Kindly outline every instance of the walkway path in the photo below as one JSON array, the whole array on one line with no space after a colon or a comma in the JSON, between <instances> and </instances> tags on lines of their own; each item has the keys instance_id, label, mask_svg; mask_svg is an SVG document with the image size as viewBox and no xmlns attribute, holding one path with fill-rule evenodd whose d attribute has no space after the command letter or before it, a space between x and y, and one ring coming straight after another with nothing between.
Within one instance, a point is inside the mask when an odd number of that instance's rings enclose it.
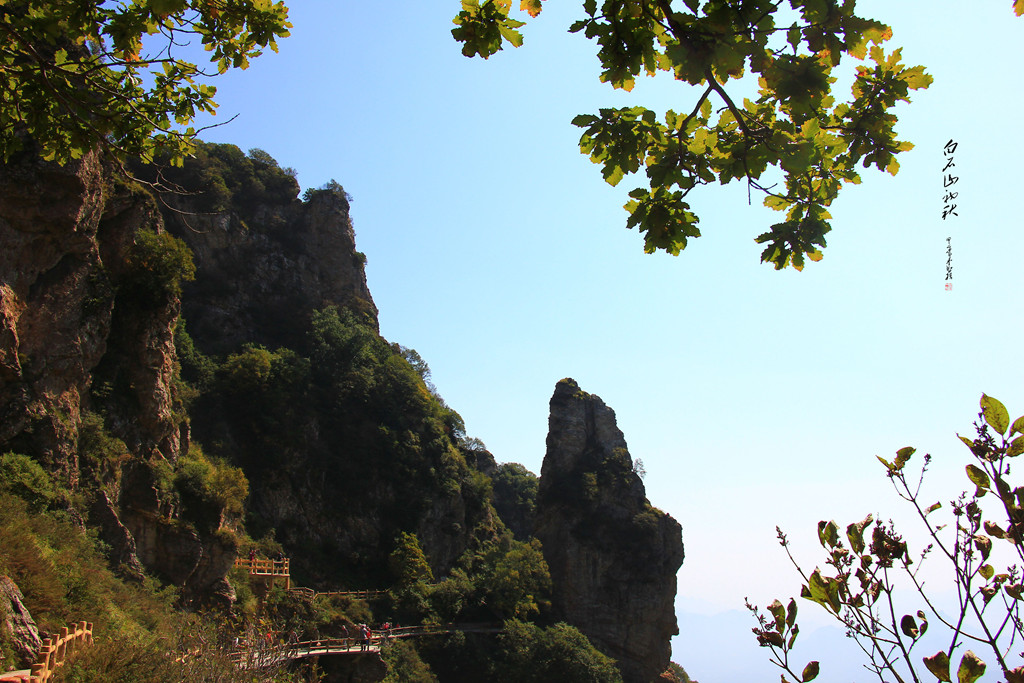
<instances>
[{"instance_id":1,"label":"walkway path","mask_svg":"<svg viewBox=\"0 0 1024 683\"><path fill-rule=\"evenodd\" d=\"M93 633L92 624L83 621L61 629L59 634L45 639L37 659L30 670L19 670L0 673L0 681L7 682L30 683L45 683L50 680L57 668L75 651L76 647L85 644L91 643Z\"/></svg>"},{"instance_id":2,"label":"walkway path","mask_svg":"<svg viewBox=\"0 0 1024 683\"><path fill-rule=\"evenodd\" d=\"M375 632L365 649L357 638L339 638L312 640L254 650L239 650L231 654L233 660L237 662L240 668L257 669L275 666L286 661L325 655L357 655L370 652L376 653L391 639L455 633L498 633L502 631L501 626L490 624L451 624L447 625L402 627L390 629L387 633Z\"/></svg>"}]
</instances>

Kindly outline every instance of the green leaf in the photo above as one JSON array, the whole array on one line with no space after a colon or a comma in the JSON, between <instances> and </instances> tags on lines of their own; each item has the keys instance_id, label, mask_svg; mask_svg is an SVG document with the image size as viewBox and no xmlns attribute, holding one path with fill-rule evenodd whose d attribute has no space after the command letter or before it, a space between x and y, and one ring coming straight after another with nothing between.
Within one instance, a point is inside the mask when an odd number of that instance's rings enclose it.
<instances>
[{"instance_id":1,"label":"green leaf","mask_svg":"<svg viewBox=\"0 0 1024 683\"><path fill-rule=\"evenodd\" d=\"M1020 433L1024 434L1024 415L1015 420L1011 428L1010 436L1016 433Z\"/></svg>"},{"instance_id":2,"label":"green leaf","mask_svg":"<svg viewBox=\"0 0 1024 683\"><path fill-rule=\"evenodd\" d=\"M916 640L920 635L920 631L912 615L906 614L901 618L900 625L901 631L907 636Z\"/></svg>"},{"instance_id":3,"label":"green leaf","mask_svg":"<svg viewBox=\"0 0 1024 683\"><path fill-rule=\"evenodd\" d=\"M988 564L983 564L979 569L979 574L988 581L994 576L994 568Z\"/></svg>"},{"instance_id":4,"label":"green leaf","mask_svg":"<svg viewBox=\"0 0 1024 683\"><path fill-rule=\"evenodd\" d=\"M1014 457L1018 456L1022 453L1024 453L1024 436L1019 436L1011 442L1007 451L1007 455L1010 457Z\"/></svg>"},{"instance_id":5,"label":"green leaf","mask_svg":"<svg viewBox=\"0 0 1024 683\"><path fill-rule=\"evenodd\" d=\"M603 176L606 182L615 187L622 179L625 175L624 169L618 165L606 165L603 172Z\"/></svg>"},{"instance_id":6,"label":"green leaf","mask_svg":"<svg viewBox=\"0 0 1024 683\"><path fill-rule=\"evenodd\" d=\"M499 30L502 37L515 47L521 47L523 43L523 35L511 26L510 27L511 20L507 21L499 22Z\"/></svg>"},{"instance_id":7,"label":"green leaf","mask_svg":"<svg viewBox=\"0 0 1024 683\"><path fill-rule=\"evenodd\" d=\"M922 658L927 669L941 681L945 683L951 683L950 673L949 672L950 662L948 656L943 650L929 657Z\"/></svg>"},{"instance_id":8,"label":"green leaf","mask_svg":"<svg viewBox=\"0 0 1024 683\"><path fill-rule=\"evenodd\" d=\"M793 628L796 621L798 608L795 600L792 597L787 607L786 622L787 626Z\"/></svg>"},{"instance_id":9,"label":"green leaf","mask_svg":"<svg viewBox=\"0 0 1024 683\"><path fill-rule=\"evenodd\" d=\"M801 41L801 30L798 24L794 23L787 31L787 41L792 47L794 51L798 49Z\"/></svg>"},{"instance_id":10,"label":"green leaf","mask_svg":"<svg viewBox=\"0 0 1024 683\"><path fill-rule=\"evenodd\" d=\"M973 537L974 544L982 556L982 560L986 561L991 553L992 545L991 539L986 536L978 534ZM985 576L986 580L991 578L991 573L987 576ZM981 570L985 570L983 566ZM984 576L984 571L981 572Z\"/></svg>"},{"instance_id":11,"label":"green leaf","mask_svg":"<svg viewBox=\"0 0 1024 683\"><path fill-rule=\"evenodd\" d=\"M923 66L916 66L911 68L905 69L901 72L901 77L907 84L910 89L921 89L926 88L932 84L933 80L932 76L926 73Z\"/></svg>"},{"instance_id":12,"label":"green leaf","mask_svg":"<svg viewBox=\"0 0 1024 683\"><path fill-rule=\"evenodd\" d=\"M1006 532L996 524L986 520L983 524L985 531L991 536L998 539L1006 539L1007 537Z\"/></svg>"},{"instance_id":13,"label":"green leaf","mask_svg":"<svg viewBox=\"0 0 1024 683\"><path fill-rule=\"evenodd\" d=\"M820 570L816 568L809 578L808 584L803 586L801 590L801 597L811 600L829 609L836 614L840 612L842 605L839 595L839 587L840 583L837 579L822 576Z\"/></svg>"},{"instance_id":14,"label":"green leaf","mask_svg":"<svg viewBox=\"0 0 1024 683\"><path fill-rule=\"evenodd\" d=\"M976 486L979 493L975 493L980 497L986 491L990 489L991 485L990 479L985 471L973 464L968 464L965 469L969 478Z\"/></svg>"},{"instance_id":15,"label":"green leaf","mask_svg":"<svg viewBox=\"0 0 1024 683\"><path fill-rule=\"evenodd\" d=\"M181 11L185 9L187 4L185 0L149 0L149 6L151 11L155 14L162 17L170 15Z\"/></svg>"},{"instance_id":16,"label":"green leaf","mask_svg":"<svg viewBox=\"0 0 1024 683\"><path fill-rule=\"evenodd\" d=\"M897 452L897 456L893 463L893 467L898 471L903 469L904 465L909 461L911 457L916 451L916 449L912 447L904 447Z\"/></svg>"},{"instance_id":17,"label":"green leaf","mask_svg":"<svg viewBox=\"0 0 1024 683\"><path fill-rule=\"evenodd\" d=\"M531 17L537 17L542 10L541 0L521 0L520 9L522 11L527 11Z\"/></svg>"},{"instance_id":18,"label":"green leaf","mask_svg":"<svg viewBox=\"0 0 1024 683\"><path fill-rule=\"evenodd\" d=\"M864 535L865 528L873 522L873 517L870 513L865 519L860 522L851 524L847 528L846 533L851 545L853 552L859 555L862 554L865 548Z\"/></svg>"},{"instance_id":19,"label":"green leaf","mask_svg":"<svg viewBox=\"0 0 1024 683\"><path fill-rule=\"evenodd\" d=\"M1009 415L1007 410L1003 404L996 399L983 394L980 403L986 423L1001 435L1005 433L1009 426Z\"/></svg>"},{"instance_id":20,"label":"green leaf","mask_svg":"<svg viewBox=\"0 0 1024 683\"><path fill-rule=\"evenodd\" d=\"M784 631L786 623L786 611L782 604L779 600L774 600L767 608L771 613L775 620L775 628L780 634Z\"/></svg>"},{"instance_id":21,"label":"green leaf","mask_svg":"<svg viewBox=\"0 0 1024 683\"><path fill-rule=\"evenodd\" d=\"M957 673L958 679L958 683L974 683L985 673L986 665L973 651L969 650L963 655Z\"/></svg>"},{"instance_id":22,"label":"green leaf","mask_svg":"<svg viewBox=\"0 0 1024 683\"><path fill-rule=\"evenodd\" d=\"M941 508L942 506L940 502L936 502L928 507L925 511L926 516L932 512L936 510Z\"/></svg>"},{"instance_id":23,"label":"green leaf","mask_svg":"<svg viewBox=\"0 0 1024 683\"><path fill-rule=\"evenodd\" d=\"M802 673L801 680L805 683L814 680L819 674L819 661L810 661L805 667Z\"/></svg>"},{"instance_id":24,"label":"green leaf","mask_svg":"<svg viewBox=\"0 0 1024 683\"><path fill-rule=\"evenodd\" d=\"M825 522L821 520L818 524L818 530L819 540L823 547L829 548L833 548L839 543L838 528L834 521Z\"/></svg>"}]
</instances>

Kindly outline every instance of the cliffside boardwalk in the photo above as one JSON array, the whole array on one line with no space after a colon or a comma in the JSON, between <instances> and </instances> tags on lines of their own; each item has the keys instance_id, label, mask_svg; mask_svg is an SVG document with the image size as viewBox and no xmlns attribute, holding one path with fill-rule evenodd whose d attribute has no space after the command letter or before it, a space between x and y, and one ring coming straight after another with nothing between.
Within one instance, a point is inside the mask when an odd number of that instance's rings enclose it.
<instances>
[{"instance_id":1,"label":"cliffside boardwalk","mask_svg":"<svg viewBox=\"0 0 1024 683\"><path fill-rule=\"evenodd\" d=\"M12 671L0 674L0 682L39 683L45 683L50 680L57 668L75 651L77 647L92 642L92 623L82 621L75 624L70 628L66 627L62 628L58 636L47 638L44 642L36 661L29 670Z\"/></svg>"},{"instance_id":2,"label":"cliffside boardwalk","mask_svg":"<svg viewBox=\"0 0 1024 683\"><path fill-rule=\"evenodd\" d=\"M342 638L326 638L281 644L271 643L269 633L265 642L251 634L244 646L233 651L230 657L240 669L264 669L280 665L291 660L328 655L356 656L367 653L377 653L390 639L457 633L498 633L503 630L500 624L471 624L425 625L393 628L382 631L373 631L368 642L364 645L358 635ZM382 596L387 591L379 590L335 591L316 592L311 588L290 586L290 558L274 559L261 559L251 556L236 558L234 566L245 568L252 577L284 577L286 591L311 601L317 597L349 597L359 599L370 599Z\"/></svg>"},{"instance_id":3,"label":"cliffside boardwalk","mask_svg":"<svg viewBox=\"0 0 1024 683\"><path fill-rule=\"evenodd\" d=\"M260 669L279 665L286 661L325 655L357 655L369 653L376 653L392 639L456 633L500 633L502 629L501 625L487 624L451 624L434 626L426 625L394 628L384 632L374 632L365 650L358 637L319 639L263 648L241 649L230 655L241 669Z\"/></svg>"},{"instance_id":4,"label":"cliffside boardwalk","mask_svg":"<svg viewBox=\"0 0 1024 683\"><path fill-rule=\"evenodd\" d=\"M293 587L289 589L291 594L296 595L310 601L312 601L319 597L348 597L346 598L369 600L383 596L387 592L382 590L329 591L316 591L310 588L304 587Z\"/></svg>"}]
</instances>

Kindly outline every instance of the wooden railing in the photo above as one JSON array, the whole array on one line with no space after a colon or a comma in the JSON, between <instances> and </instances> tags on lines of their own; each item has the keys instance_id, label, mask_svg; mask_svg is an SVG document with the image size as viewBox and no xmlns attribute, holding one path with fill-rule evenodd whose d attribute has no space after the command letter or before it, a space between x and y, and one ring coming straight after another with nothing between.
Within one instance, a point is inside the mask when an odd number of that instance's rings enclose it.
<instances>
[{"instance_id":1,"label":"wooden railing","mask_svg":"<svg viewBox=\"0 0 1024 683\"><path fill-rule=\"evenodd\" d=\"M346 597L358 599L371 599L384 595L387 591L379 590L359 590L355 591L332 591L316 592L314 597Z\"/></svg>"},{"instance_id":2,"label":"wooden railing","mask_svg":"<svg viewBox=\"0 0 1024 683\"><path fill-rule=\"evenodd\" d=\"M247 569L250 575L260 576L281 577L285 578L285 590L290 589L290 558L285 558L280 560L270 559L250 559L246 557L237 557L234 563L234 567L241 567Z\"/></svg>"},{"instance_id":3,"label":"wooden railing","mask_svg":"<svg viewBox=\"0 0 1024 683\"><path fill-rule=\"evenodd\" d=\"M480 623L404 627L373 631L364 648L361 638L358 634L345 638L327 638L239 650L232 653L230 658L242 669L260 669L278 665L288 660L325 655L358 654L368 652L377 652L391 639L458 633L501 633L502 625Z\"/></svg>"},{"instance_id":4,"label":"wooden railing","mask_svg":"<svg viewBox=\"0 0 1024 683\"><path fill-rule=\"evenodd\" d=\"M73 625L72 630L66 627L61 629L59 636L47 638L44 642L36 663L32 665L29 683L44 683L49 680L57 668L63 664L66 658L72 654L79 645L87 644L92 642L92 624L84 621Z\"/></svg>"}]
</instances>

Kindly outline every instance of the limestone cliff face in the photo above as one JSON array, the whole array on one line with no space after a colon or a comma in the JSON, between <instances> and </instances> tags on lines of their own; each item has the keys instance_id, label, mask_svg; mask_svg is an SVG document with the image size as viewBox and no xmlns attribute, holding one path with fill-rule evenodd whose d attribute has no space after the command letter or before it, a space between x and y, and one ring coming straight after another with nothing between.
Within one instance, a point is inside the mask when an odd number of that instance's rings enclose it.
<instances>
[{"instance_id":1,"label":"limestone cliff face","mask_svg":"<svg viewBox=\"0 0 1024 683\"><path fill-rule=\"evenodd\" d=\"M559 617L580 629L604 652L616 659L626 683L648 683L656 679L670 664L670 638L678 632L674 609L676 574L684 556L680 525L670 516L651 507L612 411L597 397L583 392L574 380L559 381L550 403L549 431L539 487L535 535L541 540L552 577L554 608Z\"/></svg>"},{"instance_id":2,"label":"limestone cliff face","mask_svg":"<svg viewBox=\"0 0 1024 683\"><path fill-rule=\"evenodd\" d=\"M181 302L169 292L153 294L139 287L132 255L141 232L162 233L163 223L151 194L121 182L93 153L65 167L42 161L27 152L0 168L0 452L13 451L34 457L72 489L79 488L84 473L90 469L103 482L90 506L91 521L99 526L126 574L137 574L142 566L165 576L160 548L167 544L171 527L155 500L143 502L131 490L127 470L145 469L148 461L176 461L181 449L180 417L174 416L174 330ZM100 464L82 461L78 446L84 412L102 413L106 431L126 446L126 459ZM194 577L197 566L210 564L211 538L194 538L189 546L196 568L183 574ZM184 580L185 596L194 596L205 587Z\"/></svg>"},{"instance_id":3,"label":"limestone cliff face","mask_svg":"<svg viewBox=\"0 0 1024 683\"><path fill-rule=\"evenodd\" d=\"M329 306L356 308L376 321L377 311L367 286L363 259L356 249L348 202L343 195L322 191L314 194L308 202L293 201L262 204L248 207L247 218L228 211L207 215L189 212L194 209L186 197L167 196L164 200L176 210L163 212L168 230L190 245L197 268L196 281L184 289L183 312L191 333L208 353L235 352L244 343L256 343L269 347L300 347L312 311Z\"/></svg>"},{"instance_id":4,"label":"limestone cliff face","mask_svg":"<svg viewBox=\"0 0 1024 683\"><path fill-rule=\"evenodd\" d=\"M140 302L132 296L126 257L139 230L161 231L161 222L151 198L114 185L98 159L91 154L64 169L26 156L0 169L0 448L32 453L73 487L79 475L77 444L81 410L98 407L116 387L124 391L106 407L118 433L136 456L175 458L178 452L178 429L171 415L174 353L172 332L178 313L178 301L168 298Z\"/></svg>"}]
</instances>

